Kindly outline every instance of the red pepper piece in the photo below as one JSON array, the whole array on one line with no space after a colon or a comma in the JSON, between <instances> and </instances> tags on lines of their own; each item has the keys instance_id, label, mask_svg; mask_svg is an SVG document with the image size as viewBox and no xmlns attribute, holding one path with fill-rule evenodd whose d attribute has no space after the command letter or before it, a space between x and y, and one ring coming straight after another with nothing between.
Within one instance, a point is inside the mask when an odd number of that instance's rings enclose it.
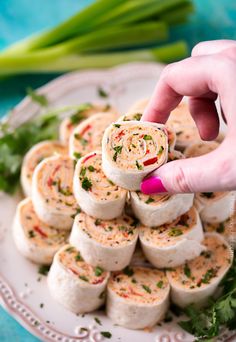
<instances>
[{"instance_id":1,"label":"red pepper piece","mask_svg":"<svg viewBox=\"0 0 236 342\"><path fill-rule=\"evenodd\" d=\"M84 128L80 134L82 137L91 127L90 123L89 125L88 125Z\"/></svg>"},{"instance_id":2,"label":"red pepper piece","mask_svg":"<svg viewBox=\"0 0 236 342\"><path fill-rule=\"evenodd\" d=\"M143 162L144 166L152 165L153 164L157 161L157 157L156 157L149 159Z\"/></svg>"},{"instance_id":3,"label":"red pepper piece","mask_svg":"<svg viewBox=\"0 0 236 342\"><path fill-rule=\"evenodd\" d=\"M47 181L47 184L50 188L53 184L53 180L50 176Z\"/></svg>"},{"instance_id":4,"label":"red pepper piece","mask_svg":"<svg viewBox=\"0 0 236 342\"><path fill-rule=\"evenodd\" d=\"M35 226L32 228L42 236L42 237L46 238L49 236L44 232L43 232L39 226Z\"/></svg>"},{"instance_id":5,"label":"red pepper piece","mask_svg":"<svg viewBox=\"0 0 236 342\"><path fill-rule=\"evenodd\" d=\"M96 156L96 153L92 153L94 154L87 156L85 159L84 157L83 164L88 160L93 157Z\"/></svg>"},{"instance_id":6,"label":"red pepper piece","mask_svg":"<svg viewBox=\"0 0 236 342\"><path fill-rule=\"evenodd\" d=\"M92 282L92 284L98 284L103 282L104 278L102 277L98 279L97 279Z\"/></svg>"},{"instance_id":7,"label":"red pepper piece","mask_svg":"<svg viewBox=\"0 0 236 342\"><path fill-rule=\"evenodd\" d=\"M52 174L54 176L56 173L61 167L61 165L57 165Z\"/></svg>"}]
</instances>

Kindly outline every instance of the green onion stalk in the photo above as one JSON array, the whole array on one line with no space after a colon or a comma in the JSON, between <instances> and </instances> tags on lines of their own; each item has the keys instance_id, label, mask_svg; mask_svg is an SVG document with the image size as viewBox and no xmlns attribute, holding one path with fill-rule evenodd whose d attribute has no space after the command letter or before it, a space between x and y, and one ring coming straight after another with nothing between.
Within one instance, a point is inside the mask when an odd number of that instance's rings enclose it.
<instances>
[{"instance_id":1,"label":"green onion stalk","mask_svg":"<svg viewBox=\"0 0 236 342\"><path fill-rule=\"evenodd\" d=\"M5 59L0 57L0 75L5 75L9 76L14 74L38 72L55 72L59 71L64 72L78 69L95 68L101 68L112 67L123 63L127 63L135 61L152 62L158 61L159 62L168 63L174 60L180 59L187 55L188 51L187 45L184 41L180 41L171 44L167 44L156 48L148 49L142 49L135 51L116 52L92 54L70 54L62 56L60 54L56 57L56 51L52 54L44 55L42 53L42 59L37 53L37 56L28 55L12 57L14 56L9 56Z\"/></svg>"}]
</instances>

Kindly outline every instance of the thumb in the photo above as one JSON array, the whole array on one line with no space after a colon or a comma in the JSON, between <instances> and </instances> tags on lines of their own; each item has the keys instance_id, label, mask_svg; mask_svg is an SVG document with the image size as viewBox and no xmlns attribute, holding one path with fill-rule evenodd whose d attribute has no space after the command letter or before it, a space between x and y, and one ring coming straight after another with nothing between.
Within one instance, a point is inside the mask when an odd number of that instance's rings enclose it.
<instances>
[{"instance_id":1,"label":"thumb","mask_svg":"<svg viewBox=\"0 0 236 342\"><path fill-rule=\"evenodd\" d=\"M221 191L232 190L236 188L236 176L235 178L236 169L234 161L235 159L232 155L232 147L227 149L227 143L222 143L219 148L208 154L198 157L185 159L169 162L159 168L142 181L140 188L143 193L148 194L164 192L175 193L193 193L198 192Z\"/></svg>"}]
</instances>

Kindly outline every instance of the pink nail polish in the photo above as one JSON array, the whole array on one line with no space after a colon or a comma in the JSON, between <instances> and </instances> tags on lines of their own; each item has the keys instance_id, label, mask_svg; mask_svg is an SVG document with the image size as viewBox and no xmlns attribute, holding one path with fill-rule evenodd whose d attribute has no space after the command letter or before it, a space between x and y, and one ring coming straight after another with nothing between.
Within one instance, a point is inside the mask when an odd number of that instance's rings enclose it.
<instances>
[{"instance_id":1,"label":"pink nail polish","mask_svg":"<svg viewBox=\"0 0 236 342\"><path fill-rule=\"evenodd\" d=\"M152 176L143 180L140 186L140 190L145 194L162 193L167 191L164 186L160 178L156 176Z\"/></svg>"}]
</instances>

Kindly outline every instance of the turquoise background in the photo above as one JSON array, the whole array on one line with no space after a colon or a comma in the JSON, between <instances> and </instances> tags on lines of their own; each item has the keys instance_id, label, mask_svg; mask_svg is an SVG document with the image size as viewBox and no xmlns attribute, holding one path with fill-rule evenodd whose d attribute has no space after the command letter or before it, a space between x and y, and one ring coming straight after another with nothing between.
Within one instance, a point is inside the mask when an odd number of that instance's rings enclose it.
<instances>
[{"instance_id":1,"label":"turquoise background","mask_svg":"<svg viewBox=\"0 0 236 342\"><path fill-rule=\"evenodd\" d=\"M18 40L25 37L34 32L51 27L74 13L93 1L91 0L41 0L37 1L27 0L0 0L0 49L1 49ZM194 0L196 8L196 13L191 17L190 21L187 25L174 28L171 33L171 40L183 38L188 41L190 48L200 41L214 39L236 39L236 0ZM6 80L0 82L0 116L3 115L24 97L26 87L29 86L35 88L45 83L57 75L37 75L19 76ZM39 341L35 338L25 330L0 307L0 341L28 342Z\"/></svg>"}]
</instances>

